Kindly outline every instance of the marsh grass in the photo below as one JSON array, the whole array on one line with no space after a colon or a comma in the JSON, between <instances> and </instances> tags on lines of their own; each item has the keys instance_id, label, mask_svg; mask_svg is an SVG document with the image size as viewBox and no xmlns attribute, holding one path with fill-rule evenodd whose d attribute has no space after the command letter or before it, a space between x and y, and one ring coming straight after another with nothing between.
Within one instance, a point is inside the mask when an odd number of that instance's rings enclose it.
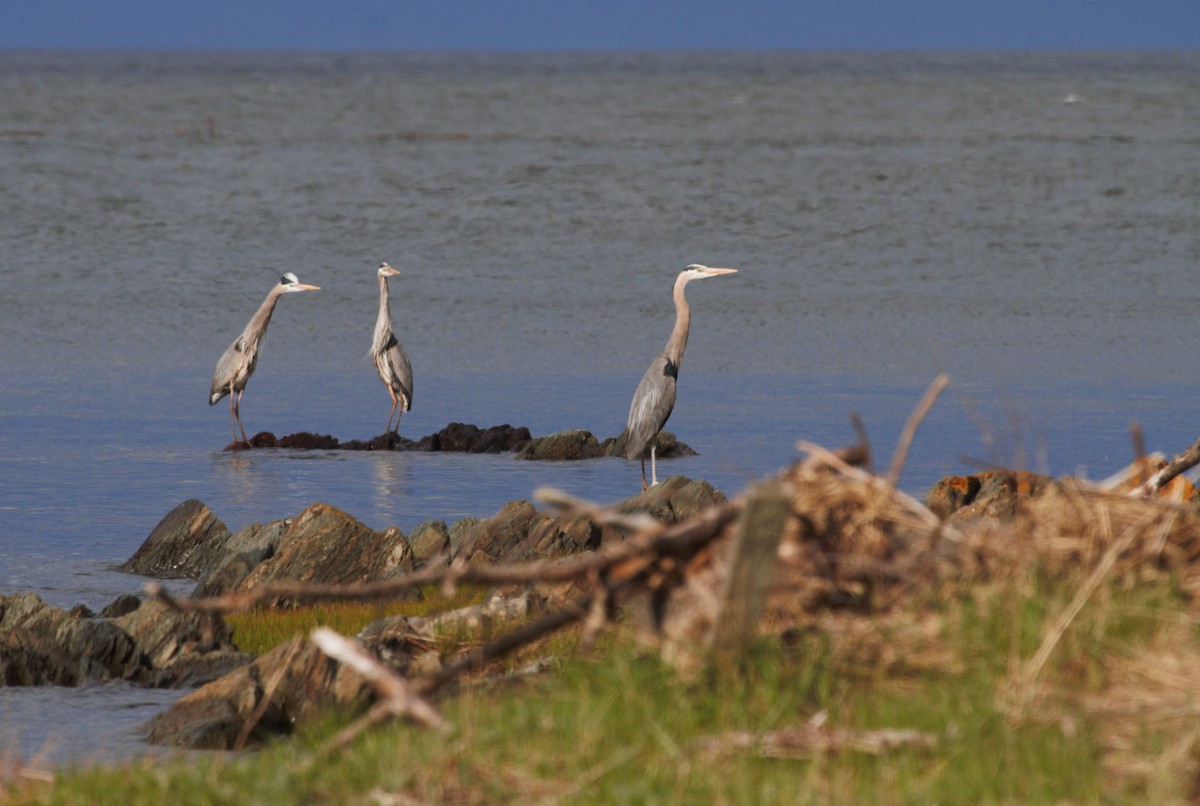
<instances>
[{"instance_id":1,"label":"marsh grass","mask_svg":"<svg viewBox=\"0 0 1200 806\"><path fill-rule=\"evenodd\" d=\"M444 735L397 723L365 733L346 751L328 753L327 742L350 718L339 714L249 756L194 754L173 762L66 771L53 784L16 787L6 803L613 803L1182 803L1195 799L1200 773L1200 621L1196 606L1200 519L1195 510L1057 489L1025 504L1005 523L984 522L941 544L912 538L913 519L884 511L876 494L839 488L826 478L814 498L795 503L810 523L823 523L819 555L794 542L782 564L765 632L735 663L682 675L629 626L617 622L588 647L570 630L527 649L436 703L452 728ZM870 753L834 744L777 756L726 739L740 732L761 736L809 725L856 734L884 731L914 731L933 740ZM546 673L515 673L533 658L551 658ZM478 638L458 632L452 642L462 645ZM900 549L924 545L915 560Z\"/></svg>"},{"instance_id":2,"label":"marsh grass","mask_svg":"<svg viewBox=\"0 0 1200 806\"><path fill-rule=\"evenodd\" d=\"M422 617L480 603L487 593L484 589L464 585L448 596L433 586L421 589L419 597L409 600L399 600L385 603L331 602L293 608L262 609L249 612L231 614L225 618L233 631L233 642L240 650L259 655L296 637L308 635L315 626L326 626L344 635L355 635L373 621L391 616Z\"/></svg>"}]
</instances>

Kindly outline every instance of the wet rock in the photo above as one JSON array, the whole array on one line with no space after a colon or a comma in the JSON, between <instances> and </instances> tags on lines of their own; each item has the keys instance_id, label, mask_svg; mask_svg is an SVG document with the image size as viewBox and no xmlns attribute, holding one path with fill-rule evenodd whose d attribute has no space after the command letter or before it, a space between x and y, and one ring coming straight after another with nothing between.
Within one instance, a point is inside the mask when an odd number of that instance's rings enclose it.
<instances>
[{"instance_id":1,"label":"wet rock","mask_svg":"<svg viewBox=\"0 0 1200 806\"><path fill-rule=\"evenodd\" d=\"M323 503L316 503L304 510L280 537L274 554L255 567L237 586L237 590L247 590L268 580L285 580L348 584L389 578L411 570L413 561L411 548L401 532L393 527L377 532L338 509Z\"/></svg>"},{"instance_id":2,"label":"wet rock","mask_svg":"<svg viewBox=\"0 0 1200 806\"><path fill-rule=\"evenodd\" d=\"M273 433L269 432L260 432L250 439L249 443L250 447L257 448L272 448L277 446L278 441Z\"/></svg>"},{"instance_id":3,"label":"wet rock","mask_svg":"<svg viewBox=\"0 0 1200 806\"><path fill-rule=\"evenodd\" d=\"M207 682L252 661L254 656L238 651L232 642L232 631L220 617L213 614L174 610L158 600L152 599L127 615L114 619L112 623L134 639L145 658L146 664L125 675L130 682L157 687L173 687L192 686Z\"/></svg>"},{"instance_id":4,"label":"wet rock","mask_svg":"<svg viewBox=\"0 0 1200 806\"><path fill-rule=\"evenodd\" d=\"M279 448L289 448L309 450L333 450L339 447L338 440L330 435L319 435L306 432L291 434L279 439L275 446Z\"/></svg>"},{"instance_id":5,"label":"wet rock","mask_svg":"<svg viewBox=\"0 0 1200 806\"><path fill-rule=\"evenodd\" d=\"M203 502L190 498L176 507L159 522L132 557L118 568L124 572L159 578L199 578L215 562L231 533Z\"/></svg>"},{"instance_id":6,"label":"wet rock","mask_svg":"<svg viewBox=\"0 0 1200 806\"><path fill-rule=\"evenodd\" d=\"M572 429L533 439L526 443L517 454L517 459L528 460L544 460L555 461L589 459L604 455L597 439L591 432L581 429Z\"/></svg>"},{"instance_id":7,"label":"wet rock","mask_svg":"<svg viewBox=\"0 0 1200 806\"><path fill-rule=\"evenodd\" d=\"M81 619L88 619L93 618L97 615L86 605L81 603L74 606L67 612L72 618Z\"/></svg>"},{"instance_id":8,"label":"wet rock","mask_svg":"<svg viewBox=\"0 0 1200 806\"><path fill-rule=\"evenodd\" d=\"M415 563L423 564L440 555L446 554L450 546L450 540L449 531L445 522L438 520L426 520L410 531L409 542L412 548Z\"/></svg>"},{"instance_id":9,"label":"wet rock","mask_svg":"<svg viewBox=\"0 0 1200 806\"><path fill-rule=\"evenodd\" d=\"M100 616L106 618L114 618L126 615L138 609L141 605L141 600L138 596L130 594L120 596L101 610Z\"/></svg>"},{"instance_id":10,"label":"wet rock","mask_svg":"<svg viewBox=\"0 0 1200 806\"><path fill-rule=\"evenodd\" d=\"M678 441L673 433L666 431L660 431L655 438L655 453L657 460L697 455L695 451L685 444ZM612 457L623 457L628 440L628 429L622 431L620 435L605 440L600 444L601 455Z\"/></svg>"},{"instance_id":11,"label":"wet rock","mask_svg":"<svg viewBox=\"0 0 1200 806\"><path fill-rule=\"evenodd\" d=\"M449 452L484 453L498 453L515 451L531 438L530 432L524 427L515 428L508 424L481 429L474 425L461 423L451 423L433 436L432 444L436 446L432 449Z\"/></svg>"}]
</instances>

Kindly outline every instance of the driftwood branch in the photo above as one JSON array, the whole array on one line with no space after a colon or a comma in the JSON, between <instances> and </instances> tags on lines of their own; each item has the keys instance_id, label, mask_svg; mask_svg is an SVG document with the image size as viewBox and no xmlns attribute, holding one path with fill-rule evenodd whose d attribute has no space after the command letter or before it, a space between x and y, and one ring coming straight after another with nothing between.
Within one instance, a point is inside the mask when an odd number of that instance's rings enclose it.
<instances>
[{"instance_id":1,"label":"driftwood branch","mask_svg":"<svg viewBox=\"0 0 1200 806\"><path fill-rule=\"evenodd\" d=\"M889 729L862 731L826 726L826 712L821 712L803 726L758 733L746 731L735 731L702 739L699 743L701 751L708 755L724 755L731 751L751 751L768 758L800 759L822 754L850 751L878 755L903 747L934 748L938 740L936 735L915 730Z\"/></svg>"},{"instance_id":2,"label":"driftwood branch","mask_svg":"<svg viewBox=\"0 0 1200 806\"><path fill-rule=\"evenodd\" d=\"M448 725L436 709L418 695L408 681L393 672L367 651L356 641L346 638L326 627L316 627L311 634L311 640L322 652L356 671L377 692L379 698L365 719L370 725L384 718L407 717L426 727L439 730L445 729ZM335 738L335 744L342 745L359 732L352 726L342 733L350 732L343 742Z\"/></svg>"},{"instance_id":3,"label":"driftwood branch","mask_svg":"<svg viewBox=\"0 0 1200 806\"><path fill-rule=\"evenodd\" d=\"M1200 464L1200 439L1196 443L1182 453L1174 457L1167 465L1156 472L1133 490L1131 494L1137 497L1149 497L1157 492L1183 473Z\"/></svg>"}]
</instances>

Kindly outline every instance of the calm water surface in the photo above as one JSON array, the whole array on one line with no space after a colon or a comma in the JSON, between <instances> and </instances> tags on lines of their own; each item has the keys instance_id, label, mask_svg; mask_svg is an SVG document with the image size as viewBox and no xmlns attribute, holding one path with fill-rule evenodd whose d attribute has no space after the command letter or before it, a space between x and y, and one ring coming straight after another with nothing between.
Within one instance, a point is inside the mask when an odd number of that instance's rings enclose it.
<instances>
[{"instance_id":1,"label":"calm water surface","mask_svg":"<svg viewBox=\"0 0 1200 806\"><path fill-rule=\"evenodd\" d=\"M633 387L671 330L670 283L688 262L739 267L739 275L689 286L694 322L670 429L700 453L659 469L707 479L729 494L793 461L798 438L836 447L853 441L848 413L859 412L885 465L905 419L934 375L946 370L954 382L921 428L901 484L919 494L940 476L991 461L1102 478L1131 458L1130 422L1142 423L1150 450L1179 451L1196 439L1195 272L1200 256L1200 54L806 55L105 55L0 53L0 572L0 594L33 591L55 605L99 607L145 582L110 569L131 555L164 513L189 496L204 500L230 528L296 514L315 500L337 505L374 528L487 515L547 483L599 501L616 501L638 490L637 464L615 459L545 465L492 456L268 452L228 455L228 407L204 405L214 364L283 269L323 289L281 300L242 408L248 429L365 439L381 432L390 403L366 356L377 303L374 268L384 259L403 272L392 284L394 324L416 367L416 402L401 431L416 438L454 422L525 425L536 435L579 426L606 438L622 429ZM127 756L142 750L132 727L176 695L110 686L77 691L0 689L0 724L7 732L25 756L47 747L52 761Z\"/></svg>"}]
</instances>

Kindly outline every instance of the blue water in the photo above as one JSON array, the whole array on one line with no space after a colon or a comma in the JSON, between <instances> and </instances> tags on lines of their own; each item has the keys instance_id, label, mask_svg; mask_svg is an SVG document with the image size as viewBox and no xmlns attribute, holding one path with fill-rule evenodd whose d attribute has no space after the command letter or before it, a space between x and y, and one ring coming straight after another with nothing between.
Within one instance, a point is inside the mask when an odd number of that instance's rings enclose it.
<instances>
[{"instance_id":1,"label":"blue water","mask_svg":"<svg viewBox=\"0 0 1200 806\"><path fill-rule=\"evenodd\" d=\"M366 356L377 304L374 268L384 259L403 273L391 282L395 329L414 363L416 396L400 432L415 439L455 422L526 426L536 435L584 427L603 439L621 431L635 384L670 332L673 276L691 261L738 268L740 273L688 286L694 324L669 429L699 455L661 463L659 473L704 478L730 495L795 460L797 439L837 448L855 440L849 413L861 415L883 471L906 419L939 371L953 381L920 428L900 485L918 496L941 476L996 464L1102 479L1134 457L1131 423L1142 425L1147 449L1176 453L1196 441L1195 270L1200 261L1200 57L1195 54L650 54L522 55L290 54L0 54L0 593L35 592L54 605L100 607L146 581L113 571L178 502L199 497L232 529L289 515L324 500L375 528L487 515L547 484L599 502L617 502L640 489L638 464L614 458L551 464L480 455L264 451L229 453L229 408L205 405L213 365L284 269L323 289L281 299L241 407L248 430L367 439L382 432L390 403ZM143 748L115 726L151 696L113 686L100 698L73 692L0 690L0 739L5 725L72 725L50 760L130 755ZM19 752L31 757L47 735L21 734Z\"/></svg>"}]
</instances>

